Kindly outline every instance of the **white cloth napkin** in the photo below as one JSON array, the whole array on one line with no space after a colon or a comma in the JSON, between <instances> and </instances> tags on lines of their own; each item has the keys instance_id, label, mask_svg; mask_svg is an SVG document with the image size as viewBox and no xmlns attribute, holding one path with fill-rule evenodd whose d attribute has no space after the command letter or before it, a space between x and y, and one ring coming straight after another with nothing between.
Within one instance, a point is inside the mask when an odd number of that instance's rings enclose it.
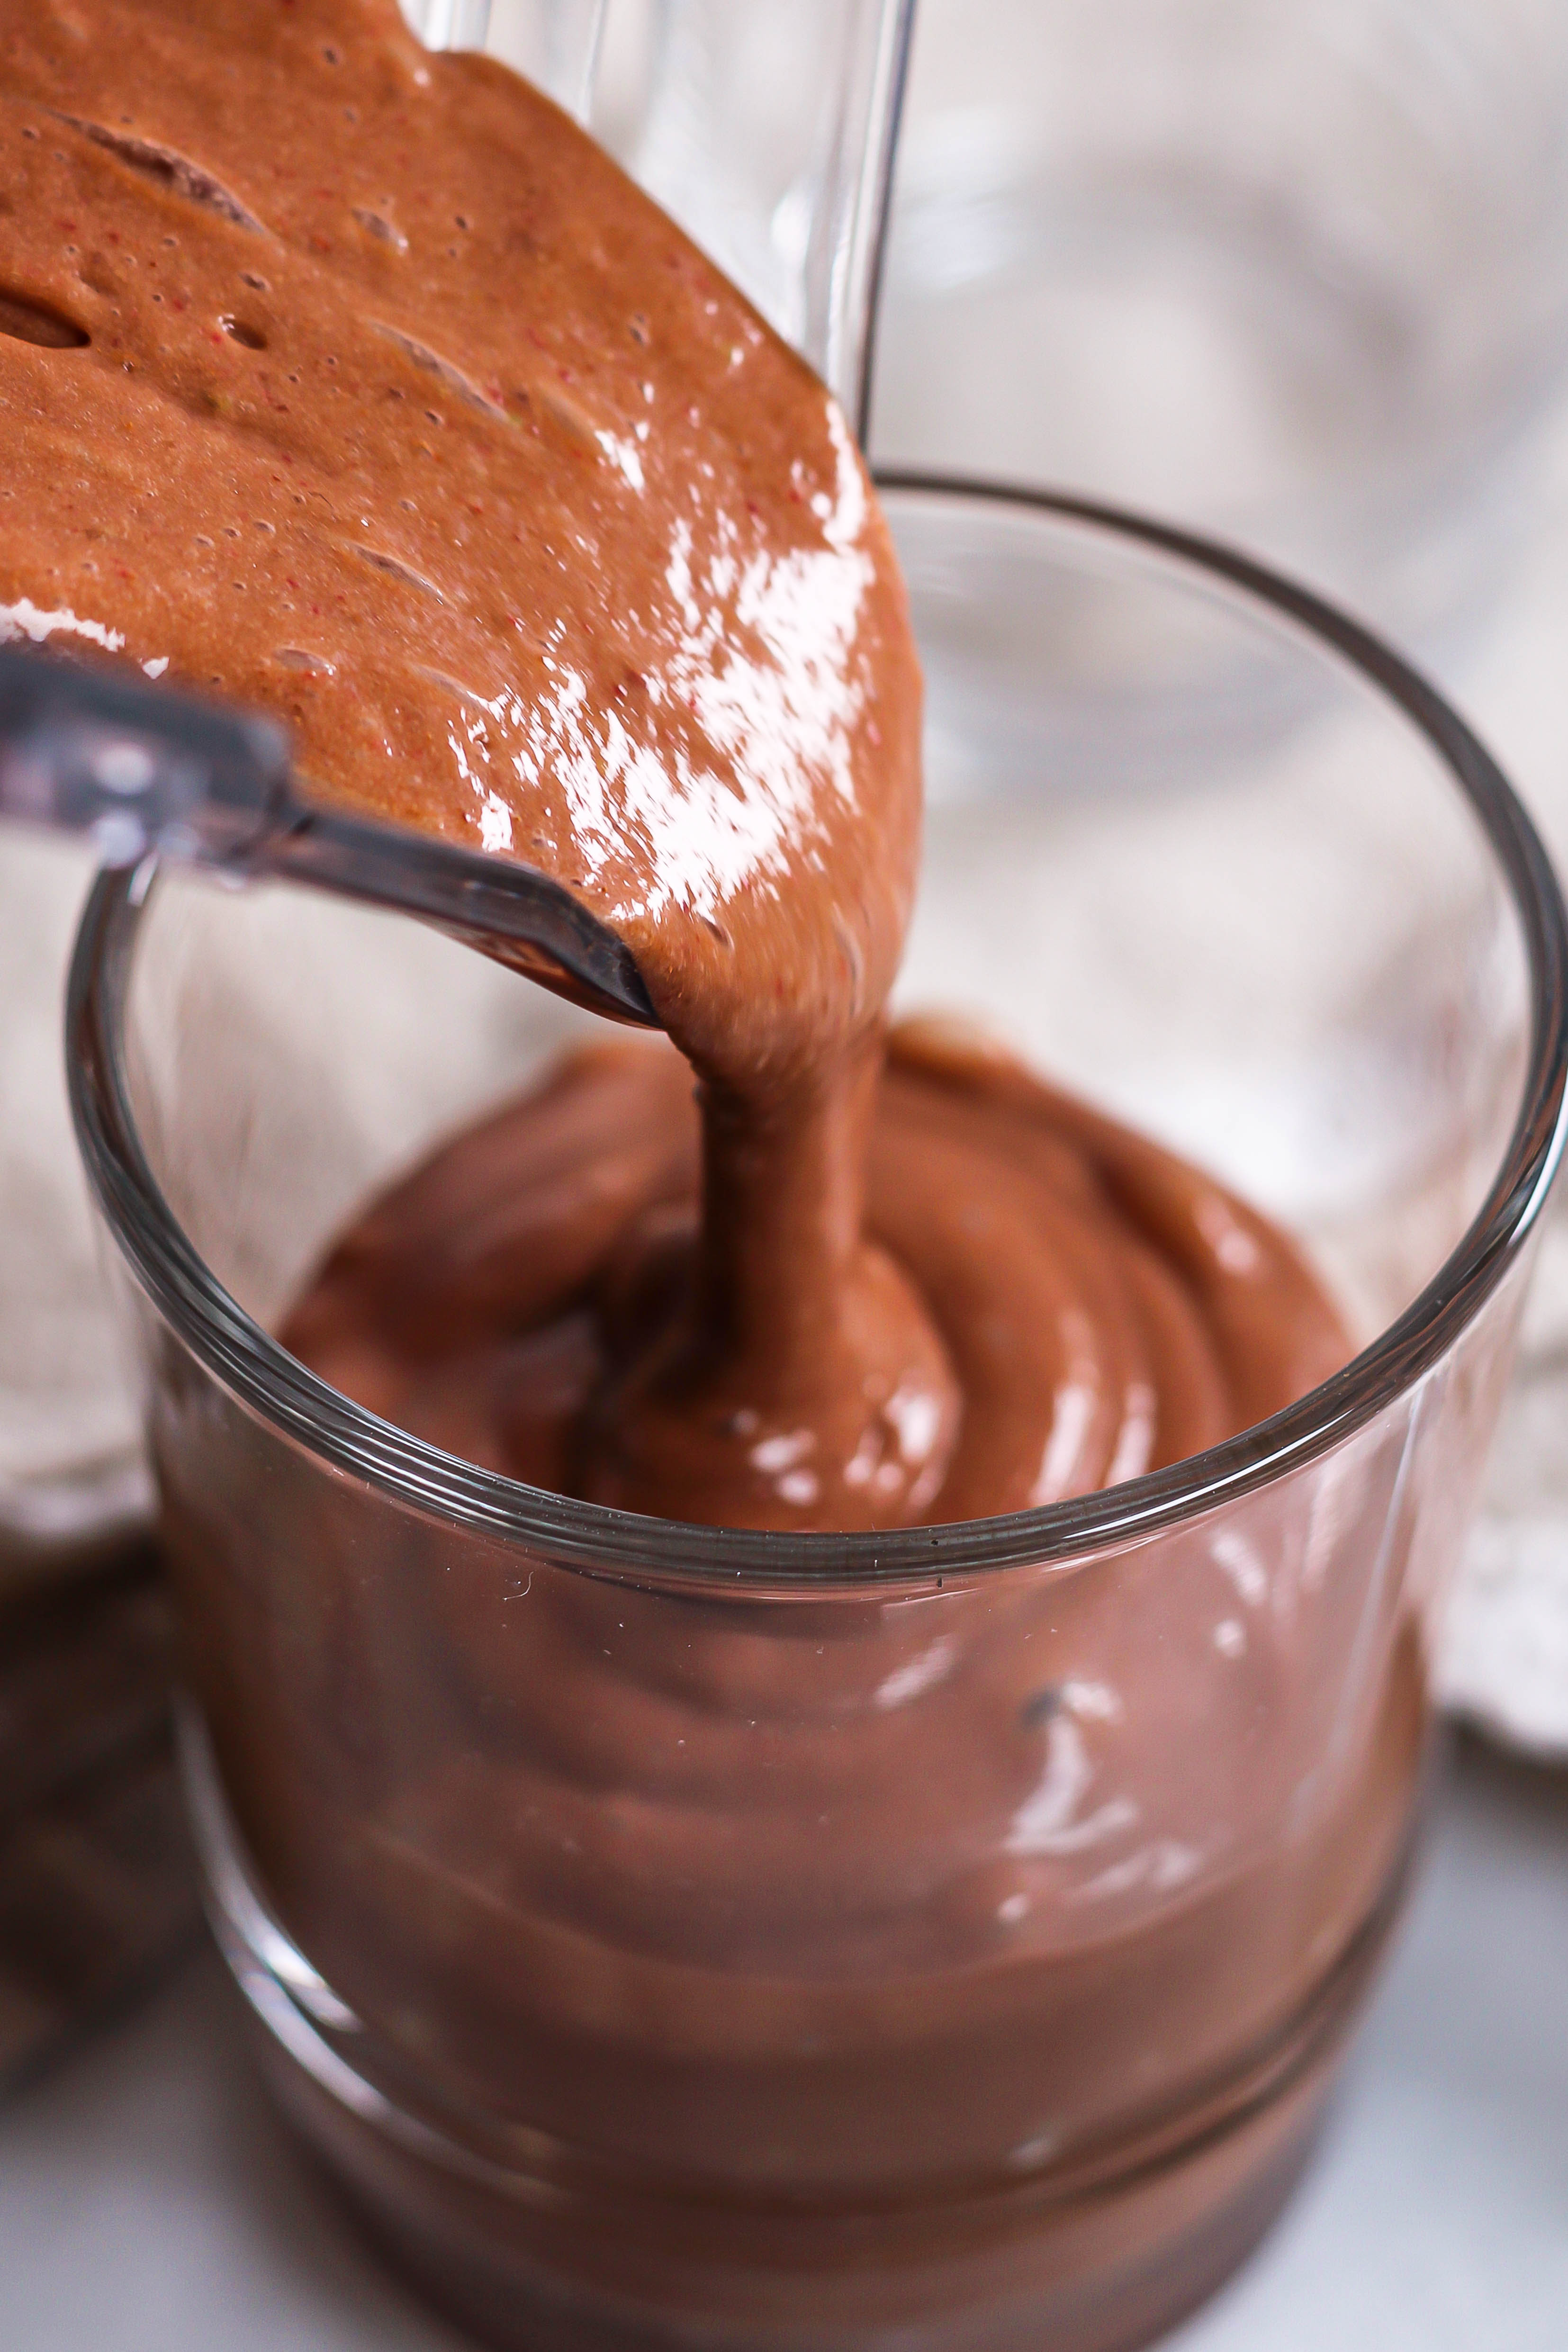
<instances>
[{"instance_id":1,"label":"white cloth napkin","mask_svg":"<svg viewBox=\"0 0 1568 2352\"><path fill-rule=\"evenodd\" d=\"M1518 1365L1493 1454L1485 1505L1454 1600L1441 1664L1441 1686L1448 1705L1506 1740L1545 1755L1568 1758L1568 1184L1559 1181L1522 1331ZM1527 567L1492 618L1484 648L1446 679L1529 803L1562 872L1568 871L1568 451L1567 417L1557 436Z\"/></svg>"}]
</instances>

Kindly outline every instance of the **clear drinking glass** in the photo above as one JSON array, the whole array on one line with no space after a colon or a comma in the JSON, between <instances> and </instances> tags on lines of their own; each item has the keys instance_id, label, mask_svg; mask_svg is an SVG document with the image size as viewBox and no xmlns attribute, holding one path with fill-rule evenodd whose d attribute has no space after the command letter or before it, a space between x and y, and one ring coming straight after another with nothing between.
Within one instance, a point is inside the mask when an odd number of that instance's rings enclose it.
<instances>
[{"instance_id":1,"label":"clear drinking glass","mask_svg":"<svg viewBox=\"0 0 1568 2352\"><path fill-rule=\"evenodd\" d=\"M268 1335L344 1221L440 1137L511 1092L584 1019L434 933L277 887L235 897L193 878L100 884L79 935L69 1013L74 1102L90 1180L122 1261L184 1639L187 1774L215 1923L277 2096L400 2267L494 2344L641 2352L1112 2352L1151 2336L1210 2289L1263 2230L1299 2172L1405 1884L1428 1765L1431 1636L1497 1409L1537 1222L1563 1139L1568 958L1561 901L1530 824L1486 754L1433 694L1354 627L1237 558L1088 507L906 482L887 489L928 670L931 812L903 1001L984 1022L1056 1075L1195 1156L1296 1233L1339 1298L1363 1352L1272 1422L1173 1468L1041 1511L891 1536L776 1538L654 1522L531 1490L405 1436L318 1381ZM1131 664L1177 748L1195 681L1242 665L1268 681L1251 735L1163 791L1093 755L1094 719ZM1392 916L1382 879L1394 857L1420 870L1422 917Z\"/></svg>"}]
</instances>

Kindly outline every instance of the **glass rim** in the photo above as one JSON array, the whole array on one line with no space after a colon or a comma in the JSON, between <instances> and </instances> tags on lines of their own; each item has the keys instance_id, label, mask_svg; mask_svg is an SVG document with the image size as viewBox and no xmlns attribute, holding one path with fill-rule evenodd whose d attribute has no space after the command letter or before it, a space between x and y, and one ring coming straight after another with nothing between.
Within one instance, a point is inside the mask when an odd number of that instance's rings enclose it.
<instances>
[{"instance_id":1,"label":"glass rim","mask_svg":"<svg viewBox=\"0 0 1568 2352\"><path fill-rule=\"evenodd\" d=\"M99 876L79 927L68 986L66 1043L70 1103L81 1155L96 1201L139 1286L187 1348L230 1392L294 1445L410 1510L562 1566L624 1580L721 1591L931 1588L1020 1566L1067 1569L1093 1555L1148 1539L1299 1469L1352 1436L1444 1357L1516 1261L1549 1192L1568 1133L1568 917L1549 856L1520 800L1474 732L1420 673L1368 629L1317 594L1222 541L1091 499L985 479L879 468L878 486L897 496L1007 509L1079 526L1233 591L1346 667L1422 735L1472 809L1505 880L1522 934L1530 976L1530 1036L1518 1116L1501 1161L1466 1234L1412 1304L1348 1364L1280 1412L1197 1454L1106 1489L996 1517L869 1533L777 1533L660 1520L560 1496L479 1468L397 1429L331 1388L285 1350L224 1288L176 1220L145 1158L132 1109L124 1057L124 1020L135 942L153 876L150 868Z\"/></svg>"}]
</instances>

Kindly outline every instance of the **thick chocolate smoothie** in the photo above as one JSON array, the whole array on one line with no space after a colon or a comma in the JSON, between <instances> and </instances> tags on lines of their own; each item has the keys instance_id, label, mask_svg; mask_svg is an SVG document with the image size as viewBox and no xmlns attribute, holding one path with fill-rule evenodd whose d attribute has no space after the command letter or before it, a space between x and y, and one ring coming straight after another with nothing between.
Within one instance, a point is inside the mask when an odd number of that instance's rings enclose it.
<instances>
[{"instance_id":1,"label":"thick chocolate smoothie","mask_svg":"<svg viewBox=\"0 0 1568 2352\"><path fill-rule=\"evenodd\" d=\"M1168 1464L1269 1415L1349 1353L1335 1312L1286 1237L1206 1177L938 1024L883 1033L920 853L920 678L893 551L858 452L826 392L658 211L545 100L482 59L426 58L384 0L0 0L0 601L10 632L261 705L287 718L316 793L551 871L629 940L672 1043L595 1045L416 1170L354 1223L291 1314L287 1344L341 1391L457 1455L554 1491L714 1526L826 1530L929 1525L1047 1504ZM411 2186L338 2148L383 2220L395 2210L451 2293L529 2343L891 2343L936 2297L913 2256L959 2213L942 2287L964 2345L1032 2343L1056 2255L1016 2185L1134 2141L1152 2181L1175 2115L1250 2115L1324 1974L1362 1951L1402 1837L1421 1741L1420 1662L1384 1628L1362 1636L1331 1571L1363 1503L1226 1548L1202 1529L1114 1579L1017 1577L922 1597L734 1601L465 1558L434 1522L374 1559L296 1465L253 1483L247 1439L173 1412L156 1437L192 1661L228 1797L268 1901L355 2023L347 2060L437 2129L493 2133L485 2164ZM1079 2231L1067 2282L1138 2262L1152 2209ZM1358 1639L1387 1650L1387 1705L1333 1731L1341 1665ZM493 2182L525 2161L552 2184L551 2225ZM1298 1596L1259 1617L1275 1555L1303 1559ZM812 2216L809 2253L779 2255L787 2215ZM1167 2239L1222 2192L1161 2206ZM1225 2196L1279 2155L1247 2142Z\"/></svg>"}]
</instances>

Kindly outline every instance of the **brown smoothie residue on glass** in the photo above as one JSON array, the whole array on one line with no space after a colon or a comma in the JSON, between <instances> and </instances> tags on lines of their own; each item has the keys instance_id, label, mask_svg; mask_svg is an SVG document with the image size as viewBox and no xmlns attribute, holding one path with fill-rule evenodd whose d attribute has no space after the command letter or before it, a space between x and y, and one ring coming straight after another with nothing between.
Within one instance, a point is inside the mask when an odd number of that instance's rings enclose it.
<instances>
[{"instance_id":1,"label":"brown smoothie residue on glass","mask_svg":"<svg viewBox=\"0 0 1568 2352\"><path fill-rule=\"evenodd\" d=\"M626 938L679 1052L609 1046L570 1062L536 1096L443 1153L346 1239L286 1334L298 1351L363 1402L480 1462L587 1497L709 1523L832 1529L980 1517L1075 1494L1176 1458L1284 1405L1347 1352L1336 1318L1286 1240L1210 1182L988 1056L906 1036L884 1077L884 1012L909 916L920 845L920 677L902 583L870 480L837 404L697 249L559 110L490 60L426 55L386 0L74 0L71 7L0 7L0 422L9 453L0 561L6 631L260 706L289 721L308 787L321 796L546 868Z\"/></svg>"}]
</instances>

